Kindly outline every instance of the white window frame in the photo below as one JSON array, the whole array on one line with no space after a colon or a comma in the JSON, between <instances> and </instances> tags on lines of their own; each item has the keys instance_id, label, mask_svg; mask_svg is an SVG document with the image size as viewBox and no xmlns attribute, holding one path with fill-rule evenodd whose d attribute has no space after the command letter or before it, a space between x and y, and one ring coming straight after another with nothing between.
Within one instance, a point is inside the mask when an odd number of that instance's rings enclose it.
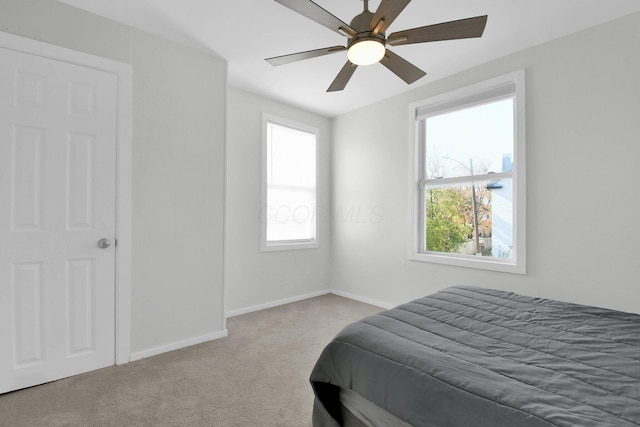
<instances>
[{"instance_id":1,"label":"white window frame","mask_svg":"<svg viewBox=\"0 0 640 427\"><path fill-rule=\"evenodd\" d=\"M312 249L319 248L319 223L317 213L318 209L319 191L319 158L320 130L315 127L267 113L262 113L262 168L261 174L262 194L262 200L260 217L261 221L261 252ZM315 150L316 173L315 202L315 211L313 214L315 223L314 228L314 234L311 239L287 241L267 242L267 154L267 129L269 123L305 132L314 134L316 139Z\"/></svg>"},{"instance_id":2,"label":"white window frame","mask_svg":"<svg viewBox=\"0 0 640 427\"><path fill-rule=\"evenodd\" d=\"M526 274L526 176L525 143L526 136L525 123L525 74L524 69L510 73L410 104L409 113L410 144L409 209L410 214L408 243L409 247L408 253L410 260L510 273ZM504 93L507 88L513 88L514 104L514 120L513 187L513 258L508 261L490 257L422 251L422 242L424 238L425 216L422 186L424 185L424 152L425 142L419 125L423 119L430 116L456 110L476 104L482 104L498 98L500 93Z\"/></svg>"}]
</instances>

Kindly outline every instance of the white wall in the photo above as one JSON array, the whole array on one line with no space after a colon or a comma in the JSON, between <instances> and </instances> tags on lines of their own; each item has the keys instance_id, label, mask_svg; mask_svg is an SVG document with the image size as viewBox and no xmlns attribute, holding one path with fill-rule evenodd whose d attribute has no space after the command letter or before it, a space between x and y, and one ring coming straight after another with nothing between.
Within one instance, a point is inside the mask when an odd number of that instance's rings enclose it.
<instances>
[{"instance_id":1,"label":"white wall","mask_svg":"<svg viewBox=\"0 0 640 427\"><path fill-rule=\"evenodd\" d=\"M133 40L132 59L134 79L134 133L133 252L134 256L133 279L133 350L151 348L220 331L223 327L223 259L224 171L226 63L139 32Z\"/></svg>"},{"instance_id":2,"label":"white wall","mask_svg":"<svg viewBox=\"0 0 640 427\"><path fill-rule=\"evenodd\" d=\"M227 193L226 262L226 289L227 311L234 314L307 295L327 291L329 287L329 273L330 217L329 212L331 123L329 119L256 95L231 87L228 91ZM264 112L319 128L319 203L320 207L319 234L320 247L316 249L268 252L260 252L261 218L261 114Z\"/></svg>"},{"instance_id":3,"label":"white wall","mask_svg":"<svg viewBox=\"0 0 640 427\"><path fill-rule=\"evenodd\" d=\"M223 216L226 62L52 0L1 0L0 31L7 32L131 64L133 69L133 171L132 349L137 354L176 343L221 332L224 326L223 299Z\"/></svg>"},{"instance_id":4,"label":"white wall","mask_svg":"<svg viewBox=\"0 0 640 427\"><path fill-rule=\"evenodd\" d=\"M640 312L640 251L637 244L639 202L640 159L640 14L636 14L504 58L339 117L334 121L333 180L334 228L332 254L332 285L335 289L371 299L397 304L456 284L472 284L514 291L532 295ZM526 276L407 261L408 189L408 103L522 68L526 69L527 113L527 228L528 272ZM360 217L343 215L350 210L360 212Z\"/></svg>"}]
</instances>

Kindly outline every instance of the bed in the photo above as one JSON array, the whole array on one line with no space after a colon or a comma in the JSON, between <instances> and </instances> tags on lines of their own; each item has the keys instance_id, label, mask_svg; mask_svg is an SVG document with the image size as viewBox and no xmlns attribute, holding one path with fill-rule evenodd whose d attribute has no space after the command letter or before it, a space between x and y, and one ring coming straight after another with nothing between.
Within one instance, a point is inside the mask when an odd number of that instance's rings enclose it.
<instances>
[{"instance_id":1,"label":"bed","mask_svg":"<svg viewBox=\"0 0 640 427\"><path fill-rule=\"evenodd\" d=\"M452 287L351 324L345 328L325 347L309 378L315 394L313 427L335 426L374 427L392 426L533 427L543 426L620 427L640 425L640 315L526 296L478 287Z\"/></svg>"}]
</instances>

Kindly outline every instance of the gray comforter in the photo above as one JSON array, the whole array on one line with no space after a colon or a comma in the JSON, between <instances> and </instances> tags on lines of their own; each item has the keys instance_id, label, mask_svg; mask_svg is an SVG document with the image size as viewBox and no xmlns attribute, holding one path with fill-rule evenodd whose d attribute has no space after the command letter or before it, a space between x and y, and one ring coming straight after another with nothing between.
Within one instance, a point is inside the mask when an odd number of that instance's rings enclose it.
<instances>
[{"instance_id":1,"label":"gray comforter","mask_svg":"<svg viewBox=\"0 0 640 427\"><path fill-rule=\"evenodd\" d=\"M315 427L340 425L339 388L351 389L375 404L414 426L442 427L447 426L473 427L566 426L622 427L640 425L640 316L610 310L523 296L511 293L474 287L453 287L356 322L346 327L327 345L316 364L310 379L315 392L314 423Z\"/></svg>"}]
</instances>

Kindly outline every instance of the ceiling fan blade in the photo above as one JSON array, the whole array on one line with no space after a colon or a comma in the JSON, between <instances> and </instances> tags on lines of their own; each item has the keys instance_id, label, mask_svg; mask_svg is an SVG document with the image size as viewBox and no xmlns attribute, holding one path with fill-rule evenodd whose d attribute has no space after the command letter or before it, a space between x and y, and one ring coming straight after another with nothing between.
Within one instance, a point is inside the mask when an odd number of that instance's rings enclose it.
<instances>
[{"instance_id":1,"label":"ceiling fan blade","mask_svg":"<svg viewBox=\"0 0 640 427\"><path fill-rule=\"evenodd\" d=\"M343 46L334 46L330 47L324 48L301 52L281 56L273 57L265 59L266 61L275 66L277 66L303 60L330 54L337 52L346 50L347 48Z\"/></svg>"},{"instance_id":2,"label":"ceiling fan blade","mask_svg":"<svg viewBox=\"0 0 640 427\"><path fill-rule=\"evenodd\" d=\"M382 0L370 24L370 28L375 34L384 33L391 24L410 2L412 0Z\"/></svg>"},{"instance_id":3,"label":"ceiling fan blade","mask_svg":"<svg viewBox=\"0 0 640 427\"><path fill-rule=\"evenodd\" d=\"M348 61L338 74L327 91L328 92L340 91L344 89L358 66Z\"/></svg>"},{"instance_id":4,"label":"ceiling fan blade","mask_svg":"<svg viewBox=\"0 0 640 427\"><path fill-rule=\"evenodd\" d=\"M274 0L278 3L336 32L344 36L353 37L356 35L356 31L351 27L333 15L317 4L310 0Z\"/></svg>"},{"instance_id":5,"label":"ceiling fan blade","mask_svg":"<svg viewBox=\"0 0 640 427\"><path fill-rule=\"evenodd\" d=\"M391 71L394 73L408 84L410 84L418 80L426 75L426 73L417 67L396 54L387 49L385 55L380 62Z\"/></svg>"},{"instance_id":6,"label":"ceiling fan blade","mask_svg":"<svg viewBox=\"0 0 640 427\"><path fill-rule=\"evenodd\" d=\"M450 40L481 37L484 31L488 17L486 15L476 17L453 21L432 25L396 32L388 36L387 43L393 46L417 43Z\"/></svg>"}]
</instances>

